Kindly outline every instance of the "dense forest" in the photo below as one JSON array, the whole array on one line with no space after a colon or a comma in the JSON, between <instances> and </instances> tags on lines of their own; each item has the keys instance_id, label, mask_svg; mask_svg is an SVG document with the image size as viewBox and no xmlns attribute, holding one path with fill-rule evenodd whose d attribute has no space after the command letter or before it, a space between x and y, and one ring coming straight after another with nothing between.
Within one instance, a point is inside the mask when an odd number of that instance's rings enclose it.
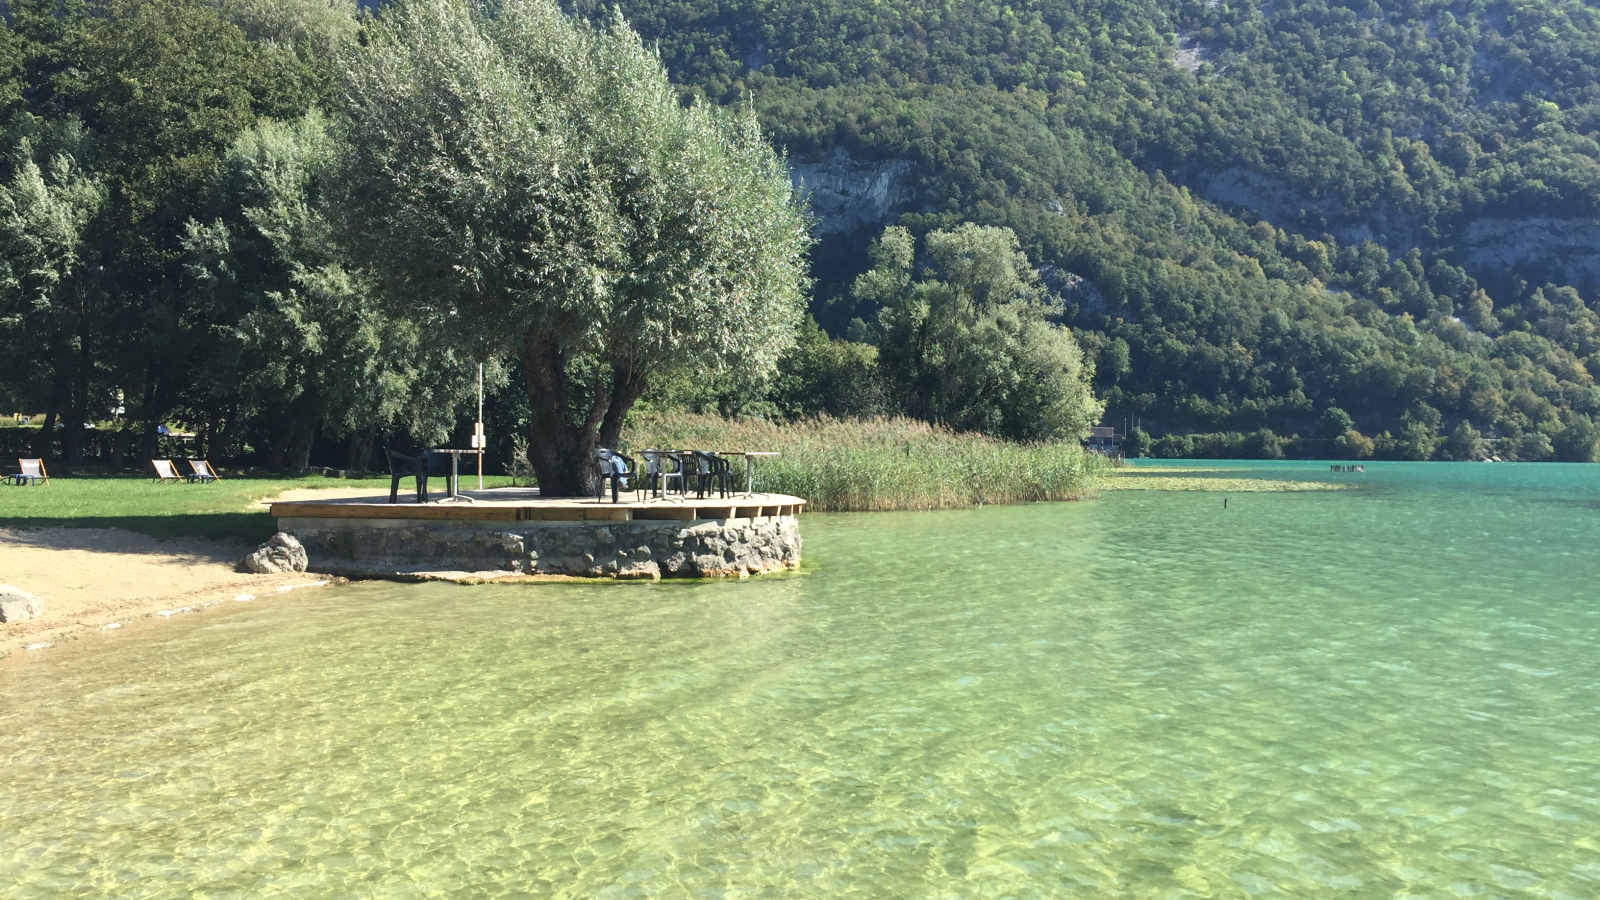
<instances>
[{"instance_id":1,"label":"dense forest","mask_svg":"<svg viewBox=\"0 0 1600 900\"><path fill-rule=\"evenodd\" d=\"M689 406L782 417L905 412L1024 439L1044 436L1017 374L1054 357L1026 323L1044 316L1076 336L1109 424L1139 423L1133 447L1162 455L1313 455L1594 460L1600 440L1600 315L1600 13L1573 2L1276 2L797 0L629 0L619 9L658 51L686 104L749 105L800 176L834 167L828 190L859 193L874 177L892 189L842 216L818 215L810 320L772 380L686 376L654 384L644 407ZM360 461L376 439L451 429L469 359L429 358L419 336L364 315L342 268L316 262L317 233L297 208L264 202L276 180L306 176L297 156L271 152L292 128L313 151L319 112L340 105L341 54L362 41L363 13L327 0L11 0L0 36L0 185L30 203L0 225L59 266L13 267L0 344L0 403L71 423L123 416L149 447L158 422L186 422L218 445L287 466L335 444ZM906 353L906 310L960 287L937 249L975 224L989 245L1024 260L1022 318L973 313L949 347L1013 321L1000 357L1018 360L991 391L929 391L928 358ZM527 422L511 390L491 404L491 432L504 441ZM946 383L974 365L955 354L936 375ZM570 11L599 21L610 5L574 0ZM491 364L492 386L516 376ZM899 289L881 289L898 266Z\"/></svg>"},{"instance_id":2,"label":"dense forest","mask_svg":"<svg viewBox=\"0 0 1600 900\"><path fill-rule=\"evenodd\" d=\"M754 102L771 134L801 164L842 148L857 161L908 161L911 197L890 218L916 233L965 221L1010 227L1066 301L1065 319L1093 353L1109 422L1136 420L1155 433L1213 432L1209 439L1157 443L1169 453L1234 452L1225 432L1301 435L1307 453L1342 447L1413 458L1476 451L1483 436L1505 457L1593 459L1600 290L1600 12L1573 2L1167 2L1128 0L1017 2L739 2L633 0L622 7L639 31L655 41L684 90L726 104ZM872 227L826 235L817 252L815 317L832 336L870 340L879 310L850 290Z\"/></svg>"}]
</instances>

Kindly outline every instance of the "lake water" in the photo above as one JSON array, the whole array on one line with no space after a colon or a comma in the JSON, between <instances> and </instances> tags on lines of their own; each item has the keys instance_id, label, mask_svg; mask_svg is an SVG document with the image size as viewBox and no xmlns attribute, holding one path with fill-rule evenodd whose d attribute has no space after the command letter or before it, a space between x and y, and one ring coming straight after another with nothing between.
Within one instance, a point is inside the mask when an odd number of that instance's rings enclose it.
<instances>
[{"instance_id":1,"label":"lake water","mask_svg":"<svg viewBox=\"0 0 1600 900\"><path fill-rule=\"evenodd\" d=\"M263 599L66 646L0 670L0 896L26 898L962 897L1596 897L1600 886L1600 466L1373 463L1366 475L1329 475L1324 464L1240 464L1228 474L1351 481L1354 492L1231 495L1118 491L1092 502L939 513L806 516L804 573L741 583L471 587L363 584Z\"/></svg>"}]
</instances>

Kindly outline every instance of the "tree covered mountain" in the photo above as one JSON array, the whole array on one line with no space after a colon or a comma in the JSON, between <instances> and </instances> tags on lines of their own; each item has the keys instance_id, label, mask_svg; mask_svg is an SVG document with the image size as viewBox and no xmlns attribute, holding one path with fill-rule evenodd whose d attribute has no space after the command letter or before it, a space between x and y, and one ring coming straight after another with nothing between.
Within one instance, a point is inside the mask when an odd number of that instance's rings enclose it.
<instances>
[{"instance_id":1,"label":"tree covered mountain","mask_svg":"<svg viewBox=\"0 0 1600 900\"><path fill-rule=\"evenodd\" d=\"M825 236L816 253L816 317L834 336L868 337L879 310L850 290L870 240L889 223L920 233L965 222L1008 226L1067 303L1066 319L1095 357L1110 419L1138 416L1159 431L1273 431L1325 438L1346 411L1361 431L1392 433L1389 453L1428 456L1460 422L1502 437L1501 453L1592 458L1600 363L1600 118L1600 13L1579 3L1542 0L1503 2L1176 2L1105 0L1015 2L629 0L621 9L660 52L683 90L721 104L754 103L766 128L802 167L842 150L858 163L909 162L904 201L879 222ZM577 12L600 16L603 4L577 0Z\"/></svg>"},{"instance_id":2,"label":"tree covered mountain","mask_svg":"<svg viewBox=\"0 0 1600 900\"><path fill-rule=\"evenodd\" d=\"M773 379L678 377L649 384L646 405L711 404L781 415L905 413L1019 438L1064 437L1104 403L1108 421L1140 420L1165 454L1273 454L1293 434L1296 453L1458 458L1489 450L1517 458L1594 459L1600 451L1600 143L1600 12L1563 0L1477 2L1073 0L998 3L973 0L626 0L619 10L657 50L685 104L750 105L816 203L811 314ZM353 467L385 436L442 434L476 358L435 347L418 323L379 314L370 261L332 234L336 161L344 159L349 67L389 7L343 0L8 0L0 12L0 404L46 412L49 424L116 420L115 459L136 426L149 450L162 422L191 423L207 445L293 467L324 442L346 444ZM527 408L507 406L492 429L507 436L528 423ZM615 13L597 0L569 0L567 11L599 21ZM1050 325L1068 325L1093 366L1079 366ZM1051 383L1078 406L1055 416L1038 392ZM516 379L514 360L490 359L491 383ZM62 453L80 458L85 434L66 428ZM473 2L474 15L495 16L499 3ZM1097 400L1080 390L1089 367Z\"/></svg>"}]
</instances>

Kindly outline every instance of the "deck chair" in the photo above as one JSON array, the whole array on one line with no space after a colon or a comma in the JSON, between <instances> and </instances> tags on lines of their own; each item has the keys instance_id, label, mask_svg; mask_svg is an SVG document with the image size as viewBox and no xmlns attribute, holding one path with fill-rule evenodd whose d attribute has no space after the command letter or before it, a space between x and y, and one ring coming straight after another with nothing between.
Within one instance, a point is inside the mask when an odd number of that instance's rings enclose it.
<instances>
[{"instance_id":1,"label":"deck chair","mask_svg":"<svg viewBox=\"0 0 1600 900\"><path fill-rule=\"evenodd\" d=\"M391 474L391 491L389 503L398 503L398 487L403 478L414 477L417 502L422 505L428 502L428 481L429 475L427 461L421 457L414 457L385 448Z\"/></svg>"},{"instance_id":2,"label":"deck chair","mask_svg":"<svg viewBox=\"0 0 1600 900\"><path fill-rule=\"evenodd\" d=\"M42 459L19 459L20 473L5 476L4 481L17 486L33 485L42 482L48 486L49 479Z\"/></svg>"},{"instance_id":3,"label":"deck chair","mask_svg":"<svg viewBox=\"0 0 1600 900\"><path fill-rule=\"evenodd\" d=\"M207 460L188 460L193 473L189 480L205 483L220 481L220 477L210 465Z\"/></svg>"},{"instance_id":4,"label":"deck chair","mask_svg":"<svg viewBox=\"0 0 1600 900\"><path fill-rule=\"evenodd\" d=\"M180 483L186 480L178 472L173 462L169 459L154 459L152 463L156 473L156 480L162 483Z\"/></svg>"}]
</instances>

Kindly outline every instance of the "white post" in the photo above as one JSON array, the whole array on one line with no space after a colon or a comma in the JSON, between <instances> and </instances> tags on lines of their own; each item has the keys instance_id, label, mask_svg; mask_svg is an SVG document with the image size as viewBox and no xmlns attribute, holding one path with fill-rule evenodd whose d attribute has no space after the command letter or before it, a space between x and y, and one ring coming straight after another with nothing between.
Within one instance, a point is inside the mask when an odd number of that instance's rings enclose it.
<instances>
[{"instance_id":1,"label":"white post","mask_svg":"<svg viewBox=\"0 0 1600 900\"><path fill-rule=\"evenodd\" d=\"M478 455L478 490L483 491L483 462L486 449L486 443L483 422L483 382L484 366L480 362L478 376L478 413L474 438L474 447L480 451Z\"/></svg>"}]
</instances>

